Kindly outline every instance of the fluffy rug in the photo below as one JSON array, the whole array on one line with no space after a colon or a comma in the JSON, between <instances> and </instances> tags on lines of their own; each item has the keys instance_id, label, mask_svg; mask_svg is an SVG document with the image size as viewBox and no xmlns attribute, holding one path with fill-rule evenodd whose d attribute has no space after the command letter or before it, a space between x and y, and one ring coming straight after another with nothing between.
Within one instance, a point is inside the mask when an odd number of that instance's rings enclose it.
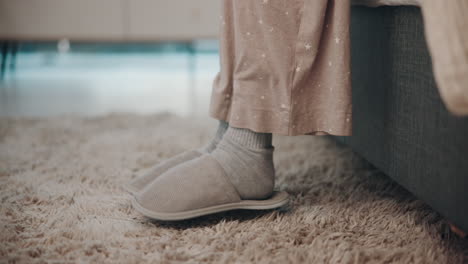
<instances>
[{"instance_id":1,"label":"fluffy rug","mask_svg":"<svg viewBox=\"0 0 468 264\"><path fill-rule=\"evenodd\" d=\"M85 262L108 263L177 263L181 262L250 263L463 263L468 255L467 242L447 233L443 218L360 158L349 149L324 136L275 137L275 159L277 170L277 185L290 193L293 197L290 207L279 211L254 212L234 211L176 223L150 221L133 210L129 202L131 197L120 187L142 169L182 151L199 146L209 139L216 123L208 120L189 120L166 114L143 116L124 114L116 114L99 118L61 117L42 119L0 119L0 197L1 201L0 262L37 263L47 262L68 263Z\"/></svg>"}]
</instances>

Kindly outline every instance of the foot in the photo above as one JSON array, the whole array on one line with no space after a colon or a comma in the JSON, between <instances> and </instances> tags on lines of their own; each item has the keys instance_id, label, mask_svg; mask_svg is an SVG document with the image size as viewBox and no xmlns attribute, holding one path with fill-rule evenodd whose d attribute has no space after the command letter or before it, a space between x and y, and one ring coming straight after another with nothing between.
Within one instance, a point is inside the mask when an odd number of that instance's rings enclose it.
<instances>
[{"instance_id":1,"label":"foot","mask_svg":"<svg viewBox=\"0 0 468 264\"><path fill-rule=\"evenodd\" d=\"M133 180L129 183L123 186L127 191L133 194L135 194L140 191L149 184L157 178L162 174L172 168L178 165L196 158L200 156L205 153L211 153L216 147L221 140L228 127L228 123L224 121L220 121L218 127L217 131L214 137L208 144L201 148L184 152L177 155L169 159L155 165L143 171Z\"/></svg>"},{"instance_id":2,"label":"foot","mask_svg":"<svg viewBox=\"0 0 468 264\"><path fill-rule=\"evenodd\" d=\"M217 206L237 203L248 200L262 200L267 199L273 194L274 180L273 152L274 148L271 144L271 134L256 133L249 130L229 127L223 138L214 151L208 153L179 165L167 171L136 195L136 207L146 212L161 213L179 213Z\"/></svg>"}]
</instances>

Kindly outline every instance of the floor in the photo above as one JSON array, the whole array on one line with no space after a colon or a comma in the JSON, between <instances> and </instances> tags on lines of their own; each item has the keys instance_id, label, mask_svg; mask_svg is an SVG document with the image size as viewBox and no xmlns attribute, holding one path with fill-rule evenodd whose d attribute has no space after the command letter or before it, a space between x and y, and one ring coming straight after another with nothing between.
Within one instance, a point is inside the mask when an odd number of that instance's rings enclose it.
<instances>
[{"instance_id":1,"label":"floor","mask_svg":"<svg viewBox=\"0 0 468 264\"><path fill-rule=\"evenodd\" d=\"M4 263L373 263L468 263L468 242L444 232L445 220L440 215L366 162L349 148L328 137L275 137L276 187L291 194L290 206L274 211L234 211L178 222L165 222L148 220L132 208L131 196L121 187L147 168L182 151L199 147L211 138L214 127L204 122L208 119L178 117L174 115L158 114L150 115L114 114L102 117L53 117L40 121L28 118L8 119L6 126L0 126L0 198L1 235L0 258Z\"/></svg>"},{"instance_id":2,"label":"floor","mask_svg":"<svg viewBox=\"0 0 468 264\"><path fill-rule=\"evenodd\" d=\"M0 207L3 222L0 228L4 245L0 251L0 258L12 262L95 262L99 263L132 262L146 263L163 262L196 262L211 263L228 262L253 263L464 263L468 254L466 241L443 233L445 222L441 216L363 160L350 149L327 137L275 137L277 187L291 194L291 206L280 211L254 212L235 211L174 224L149 221L132 209L129 196L121 187L141 170L184 150L199 147L211 137L213 128L206 120L190 117L206 116L213 77L219 69L217 51L194 48L186 49L160 47L152 48L136 46L124 48L80 47L64 43L47 47L23 47L18 54L16 64L0 83L0 116L60 116L38 122L27 118L7 119L0 127L4 140L0 141L0 198L5 206ZM120 114L101 116L112 112L153 113L171 112L183 117L162 114L148 115ZM99 117L83 118L82 115Z\"/></svg>"},{"instance_id":3,"label":"floor","mask_svg":"<svg viewBox=\"0 0 468 264\"><path fill-rule=\"evenodd\" d=\"M69 114L92 116L116 112L148 113L169 112L184 116L206 116L210 97L212 81L219 68L217 43L207 41L202 44L187 46L178 43L170 44L136 45L113 47L116 45L76 45L64 43L43 45L24 45L17 54L15 67L6 72L4 78L0 83L0 116L47 116ZM184 49L179 47L189 47Z\"/></svg>"}]
</instances>

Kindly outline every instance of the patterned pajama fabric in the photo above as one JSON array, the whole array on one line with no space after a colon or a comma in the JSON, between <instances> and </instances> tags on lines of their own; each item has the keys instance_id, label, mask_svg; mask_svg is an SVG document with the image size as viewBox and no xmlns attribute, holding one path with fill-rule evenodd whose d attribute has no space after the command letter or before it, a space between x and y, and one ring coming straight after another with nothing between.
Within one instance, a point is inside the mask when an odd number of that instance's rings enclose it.
<instances>
[{"instance_id":1,"label":"patterned pajama fabric","mask_svg":"<svg viewBox=\"0 0 468 264\"><path fill-rule=\"evenodd\" d=\"M351 135L352 127L352 114L349 29L350 0L224 0L223 13L221 17L220 58L221 69L214 81L209 114L216 119L228 121L232 127L246 128L258 132L265 132L283 135L326 134L346 136Z\"/></svg>"}]
</instances>

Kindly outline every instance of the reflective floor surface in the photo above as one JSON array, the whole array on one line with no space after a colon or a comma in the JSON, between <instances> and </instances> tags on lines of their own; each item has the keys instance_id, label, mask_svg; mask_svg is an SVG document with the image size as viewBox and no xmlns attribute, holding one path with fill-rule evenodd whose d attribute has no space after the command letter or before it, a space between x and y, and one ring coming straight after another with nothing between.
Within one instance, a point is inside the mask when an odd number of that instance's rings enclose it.
<instances>
[{"instance_id":1,"label":"reflective floor surface","mask_svg":"<svg viewBox=\"0 0 468 264\"><path fill-rule=\"evenodd\" d=\"M19 52L14 67L9 68L0 84L0 116L45 116L67 114L75 114L91 116L117 112L148 113L169 112L184 116L206 116L211 92L212 81L219 69L218 54L216 48L209 51L180 50L173 48L152 50L147 48L141 50L137 47L122 50L108 49L101 47L93 49L80 49L74 52L72 44L70 51L62 52L47 49Z\"/></svg>"}]
</instances>

